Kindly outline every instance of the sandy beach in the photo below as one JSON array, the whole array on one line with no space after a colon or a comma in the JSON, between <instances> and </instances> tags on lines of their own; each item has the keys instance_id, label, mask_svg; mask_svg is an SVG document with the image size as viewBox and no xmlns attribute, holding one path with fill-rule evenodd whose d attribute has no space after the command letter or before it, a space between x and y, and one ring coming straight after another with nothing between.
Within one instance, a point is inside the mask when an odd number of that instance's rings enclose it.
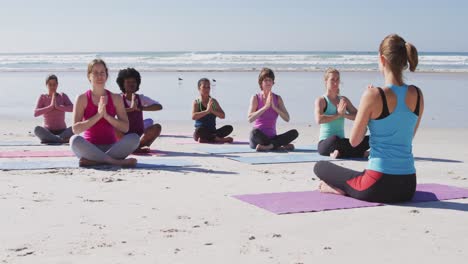
<instances>
[{"instance_id":1,"label":"sandy beach","mask_svg":"<svg viewBox=\"0 0 468 264\"><path fill-rule=\"evenodd\" d=\"M0 10L0 79L2 95L0 109L0 264L346 264L350 263L389 264L468 264L468 77L468 34L463 34L468 1L214 1L43 1L3 1ZM69 145L44 145L35 135L48 142L62 142L71 136L72 119L78 120L73 129L102 149L113 143L112 130L142 132L141 120L151 119L163 128L146 155L131 154L125 162L108 158L78 137L71 137L74 153ZM367 138L353 150L340 137L349 138L354 121L356 125L351 142L355 146L368 130L372 147L370 168L363 176L320 162L317 171L321 179L357 198L375 201L408 200L413 193L414 180L410 146L411 142L418 185L411 201L395 204L365 202L350 197L318 192L327 188L314 173L316 163L323 160L361 172L369 167L366 158L338 159L345 156L364 156ZM209 140L207 132L216 122L216 126L233 125L233 144L201 144L193 140L195 122L200 141ZM137 135L127 135L107 153L114 158L123 158L139 145ZM263 145L265 137L275 136L273 122L277 131L272 147L283 146L280 150L258 153L247 146L254 123L259 130L252 133L253 140ZM160 126L144 122L147 129L140 143L140 152L160 132ZM133 166L128 168L107 165L80 168L77 155L90 161L81 160L81 165L98 161ZM320 153L331 153L336 159L318 154L319 137L327 141L320 145ZM232 127L226 126L216 136L225 137ZM54 139L41 125L61 135ZM125 113L132 119L127 130ZM415 123L419 128L412 142ZM295 151L288 144L294 137ZM266 143L258 149L271 149Z\"/></svg>"},{"instance_id":2,"label":"sandy beach","mask_svg":"<svg viewBox=\"0 0 468 264\"><path fill-rule=\"evenodd\" d=\"M428 263L464 263L468 254L467 199L422 203L409 206L386 206L283 215L277 215L232 198L231 195L314 190L319 183L313 172L314 163L301 163L258 165L244 164L219 155L202 154L196 151L197 144L176 144L192 132L192 124L188 122L162 122L164 135L153 144L153 148L165 152L167 157L177 157L192 161L199 166L156 170L118 169L57 169L0 171L0 205L3 210L0 225L0 263L317 263L340 263L360 256L358 261L365 263L423 262ZM468 129L422 128L414 141L418 183L438 183L468 188L468 153L466 136ZM2 140L35 140L27 133L38 121L3 119L0 133ZM309 144L317 142L318 125L299 123L285 124L280 122L279 131L295 126L301 134L295 144ZM245 122L235 123L234 138L246 140L250 126ZM19 149L67 149L67 146L36 146L32 147L1 147L1 151ZM338 161L337 163L359 170L365 168L366 161Z\"/></svg>"}]
</instances>

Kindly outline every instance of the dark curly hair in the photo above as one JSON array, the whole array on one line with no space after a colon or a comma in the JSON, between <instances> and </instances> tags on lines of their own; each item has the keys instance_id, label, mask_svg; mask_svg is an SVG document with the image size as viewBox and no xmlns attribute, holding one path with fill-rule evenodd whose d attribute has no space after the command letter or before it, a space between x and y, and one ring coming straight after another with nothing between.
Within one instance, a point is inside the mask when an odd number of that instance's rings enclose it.
<instances>
[{"instance_id":1,"label":"dark curly hair","mask_svg":"<svg viewBox=\"0 0 468 264\"><path fill-rule=\"evenodd\" d=\"M124 81L127 79L133 78L135 79L137 83L137 87L136 91L138 91L141 83L141 78L140 74L136 69L132 68L126 68L128 69L123 69L119 71L116 81L122 92L125 93Z\"/></svg>"}]
</instances>

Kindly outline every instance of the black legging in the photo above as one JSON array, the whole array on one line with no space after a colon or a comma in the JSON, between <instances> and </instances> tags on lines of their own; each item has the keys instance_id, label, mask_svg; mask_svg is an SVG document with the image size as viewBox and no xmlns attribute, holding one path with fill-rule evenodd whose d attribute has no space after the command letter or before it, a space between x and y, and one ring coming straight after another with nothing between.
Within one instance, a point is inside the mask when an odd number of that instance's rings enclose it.
<instances>
[{"instance_id":1,"label":"black legging","mask_svg":"<svg viewBox=\"0 0 468 264\"><path fill-rule=\"evenodd\" d=\"M268 145L273 144L274 148L275 149L288 144L294 140L299 136L298 131L294 129L282 134L274 136L273 138L270 138L261 131L262 130L257 129L253 129L250 134L250 148L255 149L258 144L263 145Z\"/></svg>"},{"instance_id":2,"label":"black legging","mask_svg":"<svg viewBox=\"0 0 468 264\"><path fill-rule=\"evenodd\" d=\"M200 127L196 128L194 133L193 136L194 140L198 142L199 138L203 140L204 141L210 142L214 142L216 137L221 138L223 138L229 135L233 131L233 127L230 125L226 125L216 130Z\"/></svg>"},{"instance_id":3,"label":"black legging","mask_svg":"<svg viewBox=\"0 0 468 264\"><path fill-rule=\"evenodd\" d=\"M357 146L353 148L350 143L348 138L340 138L334 135L318 142L318 150L319 154L324 156L328 156L337 149L339 152L338 158L352 158L363 157L365 152L369 149L369 136L365 136L361 143Z\"/></svg>"},{"instance_id":4,"label":"black legging","mask_svg":"<svg viewBox=\"0 0 468 264\"><path fill-rule=\"evenodd\" d=\"M314 168L314 173L323 181L330 186L340 189L350 196L357 199L372 202L392 203L408 201L412 199L416 189L416 174L400 175L396 175L386 174L370 170L365 170L362 172L352 170L339 166L327 161L318 161Z\"/></svg>"}]
</instances>

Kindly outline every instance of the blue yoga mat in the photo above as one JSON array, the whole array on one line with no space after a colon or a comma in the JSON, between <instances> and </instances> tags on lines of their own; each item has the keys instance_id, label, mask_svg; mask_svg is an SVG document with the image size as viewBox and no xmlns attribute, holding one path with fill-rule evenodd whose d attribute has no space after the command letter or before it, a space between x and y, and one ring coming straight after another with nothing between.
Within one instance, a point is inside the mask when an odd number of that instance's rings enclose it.
<instances>
[{"instance_id":1,"label":"blue yoga mat","mask_svg":"<svg viewBox=\"0 0 468 264\"><path fill-rule=\"evenodd\" d=\"M8 161L0 163L0 170L24 170L47 169L70 168L80 168L77 159L57 160L52 160L47 160L21 161ZM150 169L164 167L175 167L196 166L192 161L182 159L162 158L151 158L145 159L139 158L136 168L146 169ZM105 167L110 167L110 165L104 165L98 166L92 168Z\"/></svg>"},{"instance_id":2,"label":"blue yoga mat","mask_svg":"<svg viewBox=\"0 0 468 264\"><path fill-rule=\"evenodd\" d=\"M224 144L222 145L213 145L197 147L196 149L197 151L212 154L221 154L242 153L253 153L258 152L254 149L250 148L250 146L248 145L232 145ZM291 152L316 152L317 150L317 146L315 145L304 145L302 146L297 146L295 150ZM269 151L272 152L287 152L285 151Z\"/></svg>"},{"instance_id":3,"label":"blue yoga mat","mask_svg":"<svg viewBox=\"0 0 468 264\"><path fill-rule=\"evenodd\" d=\"M229 159L235 160L243 163L254 164L266 164L287 163L311 162L315 162L323 160L336 160L326 156L322 156L317 153L297 154L290 154L284 153L286 154L282 154L267 156L261 156L239 157L229 157Z\"/></svg>"}]
</instances>

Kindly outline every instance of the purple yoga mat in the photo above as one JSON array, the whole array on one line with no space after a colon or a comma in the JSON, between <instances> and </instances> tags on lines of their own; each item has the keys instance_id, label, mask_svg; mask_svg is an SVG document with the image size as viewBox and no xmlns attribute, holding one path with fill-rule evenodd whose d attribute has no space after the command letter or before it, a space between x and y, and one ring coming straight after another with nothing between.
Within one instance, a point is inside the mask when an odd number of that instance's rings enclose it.
<instances>
[{"instance_id":1,"label":"purple yoga mat","mask_svg":"<svg viewBox=\"0 0 468 264\"><path fill-rule=\"evenodd\" d=\"M367 202L344 196L322 193L318 191L306 191L304 192L295 192L275 193L244 195L237 195L233 197L261 208L276 214L286 214L323 211L328 210L346 209L353 208L379 206L385 204ZM468 198L468 189L438 184L418 184L416 193L411 202L404 204L412 203L444 200L464 198Z\"/></svg>"},{"instance_id":2,"label":"purple yoga mat","mask_svg":"<svg viewBox=\"0 0 468 264\"><path fill-rule=\"evenodd\" d=\"M416 192L413 198L409 203L413 203L433 201L447 200L464 198L468 198L468 189L464 188L438 184L418 184Z\"/></svg>"}]
</instances>

